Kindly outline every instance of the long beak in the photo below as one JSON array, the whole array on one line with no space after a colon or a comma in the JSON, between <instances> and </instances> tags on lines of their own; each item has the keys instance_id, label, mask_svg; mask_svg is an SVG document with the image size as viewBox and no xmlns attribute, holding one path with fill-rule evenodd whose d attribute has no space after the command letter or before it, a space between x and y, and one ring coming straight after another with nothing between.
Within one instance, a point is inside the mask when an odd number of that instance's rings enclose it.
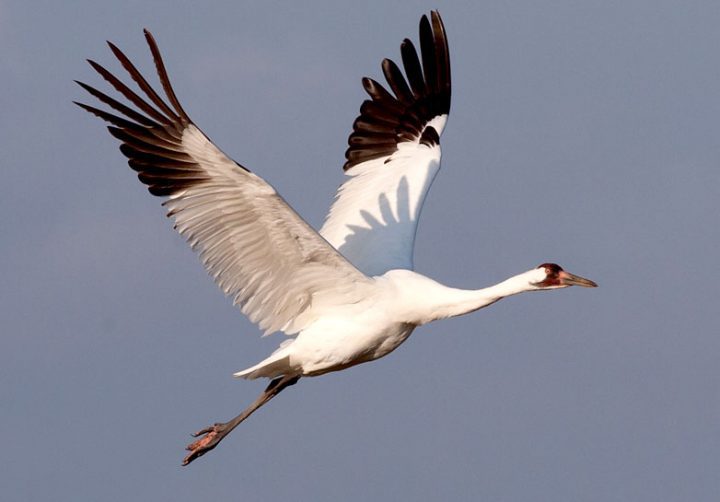
<instances>
[{"instance_id":1,"label":"long beak","mask_svg":"<svg viewBox=\"0 0 720 502\"><path fill-rule=\"evenodd\" d=\"M560 271L558 275L560 284L568 286L595 287L598 285L593 281L570 273L565 271Z\"/></svg>"}]
</instances>

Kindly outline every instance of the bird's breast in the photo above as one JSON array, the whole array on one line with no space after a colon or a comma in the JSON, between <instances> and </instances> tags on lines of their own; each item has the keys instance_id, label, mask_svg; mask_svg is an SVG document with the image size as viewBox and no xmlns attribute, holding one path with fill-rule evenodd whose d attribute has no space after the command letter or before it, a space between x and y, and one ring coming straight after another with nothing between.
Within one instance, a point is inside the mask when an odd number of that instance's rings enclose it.
<instances>
[{"instance_id":1,"label":"bird's breast","mask_svg":"<svg viewBox=\"0 0 720 502\"><path fill-rule=\"evenodd\" d=\"M360 323L349 323L342 321L325 320L315 324L299 334L292 346L291 360L303 368L303 375L313 376L339 370L383 357L393 351L409 337L415 326L404 323L391 323L381 326L376 326Z\"/></svg>"}]
</instances>

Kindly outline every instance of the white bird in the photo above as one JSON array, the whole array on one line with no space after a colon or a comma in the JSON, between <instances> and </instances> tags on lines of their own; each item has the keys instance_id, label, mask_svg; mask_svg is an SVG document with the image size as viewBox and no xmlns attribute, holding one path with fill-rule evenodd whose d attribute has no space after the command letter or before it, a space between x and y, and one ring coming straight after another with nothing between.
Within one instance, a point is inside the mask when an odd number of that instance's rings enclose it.
<instances>
[{"instance_id":1,"label":"white bird","mask_svg":"<svg viewBox=\"0 0 720 502\"><path fill-rule=\"evenodd\" d=\"M76 104L110 123L109 132L123 143L119 148L152 194L168 197L164 204L178 231L199 254L205 268L235 305L267 334L279 331L291 336L270 357L234 375L245 379L268 378L272 381L254 403L232 420L207 427L193 435L201 438L189 445L183 466L214 448L230 431L262 405L302 377L320 375L384 357L405 341L417 326L477 310L506 297L527 291L558 289L575 285L595 288L596 284L548 262L490 287L476 290L453 289L413 271L413 249L418 218L427 192L440 166L440 139L450 110L451 80L447 39L440 15L435 11L420 19L420 58L412 42L405 38L400 48L406 78L394 61L383 59L382 70L392 92L368 77L361 81L371 99L364 101L349 138L344 169L348 178L341 186L319 234L295 212L267 182L224 154L190 119L172 90L159 49L150 31L144 31L168 105L115 45L107 44L145 96L141 97L100 65L88 59L89 64L138 110L134 109L81 82L77 83L118 115L84 104Z\"/></svg>"}]
</instances>

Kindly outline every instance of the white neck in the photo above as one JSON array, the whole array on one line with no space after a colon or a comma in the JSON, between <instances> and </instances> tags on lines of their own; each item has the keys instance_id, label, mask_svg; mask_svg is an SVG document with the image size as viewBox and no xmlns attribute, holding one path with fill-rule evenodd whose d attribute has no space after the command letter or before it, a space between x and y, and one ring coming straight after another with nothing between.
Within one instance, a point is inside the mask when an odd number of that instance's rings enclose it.
<instances>
[{"instance_id":1,"label":"white neck","mask_svg":"<svg viewBox=\"0 0 720 502\"><path fill-rule=\"evenodd\" d=\"M407 288L403 287L406 305L412 305L413 324L423 324L436 320L457 316L472 312L492 304L503 298L527 291L534 291L540 289L533 284L542 280L545 276L544 272L535 269L510 278L493 286L476 290L466 290L447 287L418 274L407 272L415 276L411 281L409 276L403 280Z\"/></svg>"},{"instance_id":2,"label":"white neck","mask_svg":"<svg viewBox=\"0 0 720 502\"><path fill-rule=\"evenodd\" d=\"M469 313L490 305L506 297L518 294L523 292L536 290L537 288L530 285L527 272L508 279L492 286L476 290L466 290L454 289L453 298L449 298L438 312L439 316L438 319L452 317Z\"/></svg>"}]
</instances>

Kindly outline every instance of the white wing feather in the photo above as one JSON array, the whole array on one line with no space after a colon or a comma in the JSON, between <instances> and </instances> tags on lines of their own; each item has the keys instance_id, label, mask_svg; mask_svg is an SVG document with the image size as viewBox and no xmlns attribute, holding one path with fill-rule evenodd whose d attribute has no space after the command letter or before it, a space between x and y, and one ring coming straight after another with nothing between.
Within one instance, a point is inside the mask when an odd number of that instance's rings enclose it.
<instances>
[{"instance_id":1,"label":"white wing feather","mask_svg":"<svg viewBox=\"0 0 720 502\"><path fill-rule=\"evenodd\" d=\"M213 178L171 196L165 204L176 222L176 228L199 254L204 265L220 287L248 317L267 333L280 330L290 334L300 330L315 318L312 312L313 300L322 295L324 307L328 307L327 300L334 298L337 303L347 302L352 292L359 295L357 286L370 281L341 256L284 201L267 182L252 173L242 170L211 143L192 123L184 132L182 143L185 150ZM296 322L303 312L302 322Z\"/></svg>"},{"instance_id":2,"label":"white wing feather","mask_svg":"<svg viewBox=\"0 0 720 502\"><path fill-rule=\"evenodd\" d=\"M391 269L413 269L413 251L419 216L427 193L440 167L441 150L439 145L428 146L415 142L399 144L397 151L388 158L375 159L357 165L346 171L350 178L339 189L335 201L321 230L321 235L359 269L369 276L380 275Z\"/></svg>"}]
</instances>

